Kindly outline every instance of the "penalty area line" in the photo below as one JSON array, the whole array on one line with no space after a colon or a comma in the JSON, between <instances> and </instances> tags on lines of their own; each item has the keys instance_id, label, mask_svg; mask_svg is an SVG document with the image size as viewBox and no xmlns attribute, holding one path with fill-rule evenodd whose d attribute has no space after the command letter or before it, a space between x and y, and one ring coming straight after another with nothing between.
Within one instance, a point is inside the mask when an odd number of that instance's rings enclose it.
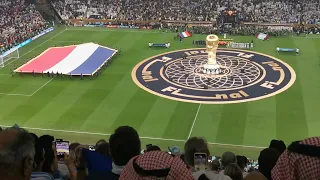
<instances>
[{"instance_id":1,"label":"penalty area line","mask_svg":"<svg viewBox=\"0 0 320 180\"><path fill-rule=\"evenodd\" d=\"M189 139L192 133L194 126L195 123L197 119L199 111L201 107L201 104L199 104L196 114L194 118L194 120L189 133L187 140Z\"/></svg>"},{"instance_id":2,"label":"penalty area line","mask_svg":"<svg viewBox=\"0 0 320 180\"><path fill-rule=\"evenodd\" d=\"M54 38L58 36L66 31L66 29L64 29L64 30L55 35L48 39L44 41L40 44L35 47L27 52L23 54L18 58L11 61L6 64L7 65L9 65L17 60L21 58L27 54L31 52L44 44L48 42Z\"/></svg>"},{"instance_id":3,"label":"penalty area line","mask_svg":"<svg viewBox=\"0 0 320 180\"><path fill-rule=\"evenodd\" d=\"M29 96L32 96L42 89L44 87L54 79L51 79L48 81L39 88L34 92Z\"/></svg>"},{"instance_id":4,"label":"penalty area line","mask_svg":"<svg viewBox=\"0 0 320 180\"><path fill-rule=\"evenodd\" d=\"M0 93L0 95L14 96L22 96L29 97L32 95L22 94L16 94L4 93Z\"/></svg>"},{"instance_id":5,"label":"penalty area line","mask_svg":"<svg viewBox=\"0 0 320 180\"><path fill-rule=\"evenodd\" d=\"M167 33L165 32L160 32L150 31L134 30L130 31L120 30L104 29L99 30L91 29L82 29L78 28L80 29L66 29L69 31L82 31L97 32L119 32L134 33L149 33L153 34L152 33L156 34L163 33Z\"/></svg>"},{"instance_id":6,"label":"penalty area line","mask_svg":"<svg viewBox=\"0 0 320 180\"><path fill-rule=\"evenodd\" d=\"M62 41L58 40L50 40L50 42L62 42L60 43L67 42L65 43L69 42L72 43L73 42L77 43L78 42L84 43L84 41L66 41L60 40Z\"/></svg>"},{"instance_id":7,"label":"penalty area line","mask_svg":"<svg viewBox=\"0 0 320 180\"><path fill-rule=\"evenodd\" d=\"M17 94L11 93L13 94L9 93L0 93L0 95L15 96L21 96L30 97L37 93L39 91L54 79L51 79L48 81L35 91L31 94Z\"/></svg>"},{"instance_id":8,"label":"penalty area line","mask_svg":"<svg viewBox=\"0 0 320 180\"><path fill-rule=\"evenodd\" d=\"M94 135L109 136L112 134L106 133L101 133L87 132L68 130L64 130L52 129L42 128L24 127L20 127L22 128L30 130L47 131L57 132L68 133L79 134ZM259 149L263 149L267 147L252 146L244 145L240 145L228 144L218 143L208 142L208 144L213 145L226 146L235 147L248 148ZM186 142L186 140L172 139L161 138L149 137L145 137L143 136L139 138L141 139L154 140L168 141L179 142ZM4 125L0 125L0 127L7 127L5 128L12 127L13 126Z\"/></svg>"}]
</instances>

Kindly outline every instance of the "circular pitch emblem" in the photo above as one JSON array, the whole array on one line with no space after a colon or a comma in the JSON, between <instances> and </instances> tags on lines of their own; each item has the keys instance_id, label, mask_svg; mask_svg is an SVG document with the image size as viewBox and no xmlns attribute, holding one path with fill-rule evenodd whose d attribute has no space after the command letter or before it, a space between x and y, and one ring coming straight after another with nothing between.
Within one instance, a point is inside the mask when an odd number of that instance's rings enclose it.
<instances>
[{"instance_id":1,"label":"circular pitch emblem","mask_svg":"<svg viewBox=\"0 0 320 180\"><path fill-rule=\"evenodd\" d=\"M217 56L217 62L221 68L221 73L217 75L203 73L204 66L207 62L207 54L205 49L185 49L166 53L155 56L141 62L132 70L132 77L135 83L143 89L153 94L170 99L186 102L210 104L222 104L246 102L266 98L281 93L290 87L296 79L296 75L293 69L287 64L276 58L263 54L250 51L240 50L218 49Z\"/></svg>"}]
</instances>

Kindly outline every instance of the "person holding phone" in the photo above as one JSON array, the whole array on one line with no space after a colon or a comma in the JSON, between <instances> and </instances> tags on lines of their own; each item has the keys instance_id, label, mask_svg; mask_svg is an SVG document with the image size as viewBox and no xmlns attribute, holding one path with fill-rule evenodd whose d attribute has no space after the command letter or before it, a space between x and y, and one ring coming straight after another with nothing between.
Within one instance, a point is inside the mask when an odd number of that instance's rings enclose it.
<instances>
[{"instance_id":1,"label":"person holding phone","mask_svg":"<svg viewBox=\"0 0 320 180\"><path fill-rule=\"evenodd\" d=\"M42 171L50 174L53 176L54 180L62 180L66 178L64 176L63 178L58 168L58 163L59 159L65 163L70 173L70 179L72 180L76 180L76 174L74 164L74 159L66 153L64 154L62 160L60 155L60 157L58 157L57 148L56 149L57 144L53 137L45 135L40 137L39 140L43 147L44 151L44 160L42 168ZM60 148L59 144L58 147Z\"/></svg>"},{"instance_id":2,"label":"person holding phone","mask_svg":"<svg viewBox=\"0 0 320 180\"><path fill-rule=\"evenodd\" d=\"M222 174L218 174L211 170L210 170L208 162L208 158L210 155L210 153L207 142L202 138L198 137L192 137L186 142L184 147L185 155L185 161L189 167L189 168L193 170L193 176L196 180L205 178L211 180L219 179L220 180L232 180L227 176Z\"/></svg>"}]
</instances>

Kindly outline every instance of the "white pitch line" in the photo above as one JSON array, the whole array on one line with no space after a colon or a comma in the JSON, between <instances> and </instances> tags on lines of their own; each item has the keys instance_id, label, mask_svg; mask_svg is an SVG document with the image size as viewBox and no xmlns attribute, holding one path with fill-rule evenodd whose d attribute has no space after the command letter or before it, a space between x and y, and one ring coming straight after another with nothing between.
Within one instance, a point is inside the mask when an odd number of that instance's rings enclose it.
<instances>
[{"instance_id":1,"label":"white pitch line","mask_svg":"<svg viewBox=\"0 0 320 180\"><path fill-rule=\"evenodd\" d=\"M201 107L201 104L199 104L196 114L194 118L194 120L191 128L188 136L187 141L189 139L192 133L194 125L197 119L199 111Z\"/></svg>"},{"instance_id":2,"label":"white pitch line","mask_svg":"<svg viewBox=\"0 0 320 180\"><path fill-rule=\"evenodd\" d=\"M84 132L79 131L65 130L52 129L42 128L23 127L22 127L21 128L32 130L47 131L57 132L70 133L79 134L94 135L109 136L112 134L104 133ZM215 145L226 146L239 147L246 148L263 149L267 147L264 147L254 146L240 145L228 144L218 143L208 142L208 144ZM147 137L140 137L140 139L158 140L165 141L183 142L186 142L186 140L172 139L161 138ZM1 127L11 127L13 126L1 125L0 126Z\"/></svg>"},{"instance_id":3,"label":"white pitch line","mask_svg":"<svg viewBox=\"0 0 320 180\"><path fill-rule=\"evenodd\" d=\"M39 88L34 92L29 96L33 96L35 94L49 83L54 79L51 79L48 81Z\"/></svg>"},{"instance_id":4,"label":"white pitch line","mask_svg":"<svg viewBox=\"0 0 320 180\"><path fill-rule=\"evenodd\" d=\"M265 149L266 147L253 146L241 145L228 144L216 143L209 142L207 143L213 145L228 146L237 147L250 148L261 149Z\"/></svg>"},{"instance_id":5,"label":"white pitch line","mask_svg":"<svg viewBox=\"0 0 320 180\"><path fill-rule=\"evenodd\" d=\"M63 42L61 43L66 42L84 42L82 41L65 41L53 40L49 40L52 42Z\"/></svg>"},{"instance_id":6,"label":"white pitch line","mask_svg":"<svg viewBox=\"0 0 320 180\"><path fill-rule=\"evenodd\" d=\"M22 57L36 49L49 41L54 38L66 31L66 29L64 29L64 30L53 36L40 44L34 48L25 53L18 58L13 60L6 64L7 65L8 65L14 62Z\"/></svg>"},{"instance_id":7,"label":"white pitch line","mask_svg":"<svg viewBox=\"0 0 320 180\"><path fill-rule=\"evenodd\" d=\"M16 94L4 93L0 93L0 95L14 96L22 96L29 97L32 95L20 94Z\"/></svg>"},{"instance_id":8,"label":"white pitch line","mask_svg":"<svg viewBox=\"0 0 320 180\"><path fill-rule=\"evenodd\" d=\"M167 32L163 32L147 31L143 31L139 30L141 31L136 30L128 31L120 30L122 31L117 30L105 29L100 30L86 29L66 29L69 31L83 31L98 32L125 32L140 33L159 33L157 34L161 33L165 33Z\"/></svg>"},{"instance_id":9,"label":"white pitch line","mask_svg":"<svg viewBox=\"0 0 320 180\"><path fill-rule=\"evenodd\" d=\"M28 97L32 96L39 91L44 87L50 82L54 79L51 79L48 81L39 88L34 92L33 93L28 95L24 94L16 94L4 93L0 93L0 95L15 96L23 96Z\"/></svg>"}]
</instances>

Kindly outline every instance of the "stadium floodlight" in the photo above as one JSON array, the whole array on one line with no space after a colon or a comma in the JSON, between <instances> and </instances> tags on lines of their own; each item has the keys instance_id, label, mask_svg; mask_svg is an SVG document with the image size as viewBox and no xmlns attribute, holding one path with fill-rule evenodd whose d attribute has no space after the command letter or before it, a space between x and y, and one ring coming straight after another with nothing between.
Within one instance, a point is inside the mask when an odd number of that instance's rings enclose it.
<instances>
[{"instance_id":1,"label":"stadium floodlight","mask_svg":"<svg viewBox=\"0 0 320 180\"><path fill-rule=\"evenodd\" d=\"M13 48L15 49L12 49L8 51L1 55L0 56L0 68L3 68L4 67L6 62L10 61L12 59L18 59L20 56L18 48Z\"/></svg>"}]
</instances>

